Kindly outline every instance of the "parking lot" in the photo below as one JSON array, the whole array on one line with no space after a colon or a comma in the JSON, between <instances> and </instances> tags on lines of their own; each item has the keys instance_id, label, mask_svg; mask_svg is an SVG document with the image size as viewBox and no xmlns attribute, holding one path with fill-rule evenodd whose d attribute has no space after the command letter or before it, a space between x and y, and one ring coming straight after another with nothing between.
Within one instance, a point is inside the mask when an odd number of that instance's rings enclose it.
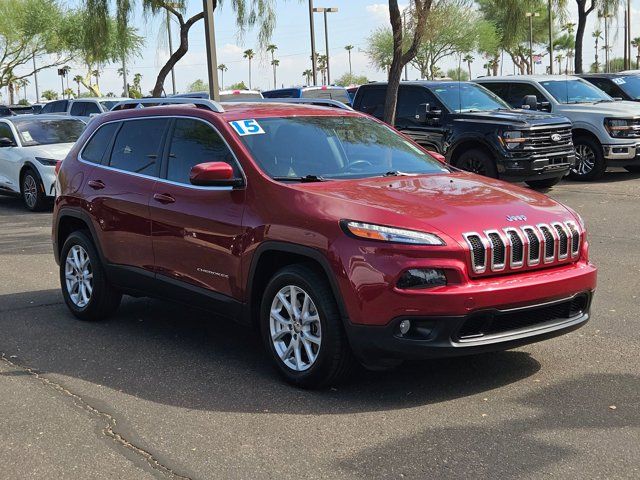
<instances>
[{"instance_id":1,"label":"parking lot","mask_svg":"<svg viewBox=\"0 0 640 480\"><path fill-rule=\"evenodd\" d=\"M638 315L640 308L640 177L621 170L607 173L601 181L587 184L564 182L549 194L580 212L588 224L592 260L600 269L591 322L569 335L512 351L481 356L410 364L391 372L362 372L347 385L324 391L301 391L284 384L271 368L254 333L201 312L156 300L127 298L115 318L95 325L74 320L63 303L50 241L50 213L27 214L19 199L0 196L0 411L0 462L3 478L200 478L503 478L640 478L640 333Z\"/></svg>"}]
</instances>

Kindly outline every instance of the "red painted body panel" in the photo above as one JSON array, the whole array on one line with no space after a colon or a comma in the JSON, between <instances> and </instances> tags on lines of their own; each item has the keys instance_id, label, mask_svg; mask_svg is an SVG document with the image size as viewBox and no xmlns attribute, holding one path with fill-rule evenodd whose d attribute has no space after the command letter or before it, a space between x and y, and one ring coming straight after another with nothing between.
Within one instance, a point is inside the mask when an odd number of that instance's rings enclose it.
<instances>
[{"instance_id":1,"label":"red painted body panel","mask_svg":"<svg viewBox=\"0 0 640 480\"><path fill-rule=\"evenodd\" d=\"M211 191L115 173L77 161L78 146L71 151L60 171L61 194L56 201L56 217L63 208L82 205L94 222L107 261L145 268L246 302L254 253L266 241L277 241L312 248L325 258L337 285L350 322L355 324L382 325L401 315L464 315L476 310L536 304L596 289L596 268L588 262L588 245L584 240L579 257L540 267L524 267L499 273L471 274L469 250L462 237L463 233L555 222L579 221L569 209L543 195L510 184L465 173L456 173L296 184L275 182L260 170L228 123L233 120L292 115L359 115L350 111L297 105L232 104L223 115L192 107L161 107L110 113L93 121L76 145L82 145L91 132L102 122L141 116L184 116L204 118L221 132L237 157L246 178L246 186L232 191ZM347 237L339 225L342 218L434 233L446 241L444 246L408 246ZM402 291L394 287L401 273L410 267L437 267L445 270L449 285L426 290ZM75 191L70 180L83 171L84 181L101 178L110 186L96 193L85 184ZM155 193L170 196L175 200L167 204L152 200ZM527 216L526 222L507 222L507 216Z\"/></svg>"}]
</instances>

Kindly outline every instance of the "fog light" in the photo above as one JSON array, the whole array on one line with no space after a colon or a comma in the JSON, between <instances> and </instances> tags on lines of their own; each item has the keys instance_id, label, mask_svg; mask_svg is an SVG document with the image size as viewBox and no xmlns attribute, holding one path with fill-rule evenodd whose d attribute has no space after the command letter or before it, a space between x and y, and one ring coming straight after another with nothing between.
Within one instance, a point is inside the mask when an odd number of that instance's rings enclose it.
<instances>
[{"instance_id":1,"label":"fog light","mask_svg":"<svg viewBox=\"0 0 640 480\"><path fill-rule=\"evenodd\" d=\"M430 288L438 286L442 286L447 284L446 277L443 270L439 269L410 269L403 273L399 280L398 279L397 287L401 289L419 289Z\"/></svg>"},{"instance_id":2,"label":"fog light","mask_svg":"<svg viewBox=\"0 0 640 480\"><path fill-rule=\"evenodd\" d=\"M409 320L402 320L399 325L399 329L401 334L404 335L410 330L411 326L411 324Z\"/></svg>"}]
</instances>

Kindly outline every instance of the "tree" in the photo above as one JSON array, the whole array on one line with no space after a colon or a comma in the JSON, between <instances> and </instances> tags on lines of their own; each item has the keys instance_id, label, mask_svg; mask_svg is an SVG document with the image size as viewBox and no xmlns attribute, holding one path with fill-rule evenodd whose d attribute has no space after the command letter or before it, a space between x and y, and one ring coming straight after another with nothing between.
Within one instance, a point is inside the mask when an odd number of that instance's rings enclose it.
<instances>
[{"instance_id":1,"label":"tree","mask_svg":"<svg viewBox=\"0 0 640 480\"><path fill-rule=\"evenodd\" d=\"M640 37L636 37L631 41L631 45L637 49L636 58L636 69L640 69Z\"/></svg>"},{"instance_id":2,"label":"tree","mask_svg":"<svg viewBox=\"0 0 640 480\"><path fill-rule=\"evenodd\" d=\"M224 74L228 69L226 65L225 64L221 64L217 67L221 74L221 79L220 86L222 90L224 87ZM208 90L208 86L207 84L207 89L205 90Z\"/></svg>"},{"instance_id":3,"label":"tree","mask_svg":"<svg viewBox=\"0 0 640 480\"><path fill-rule=\"evenodd\" d=\"M469 80L469 77L467 71L466 71L461 68L454 68L456 69L451 69L447 70L446 75L449 78L459 81L465 81Z\"/></svg>"},{"instance_id":4,"label":"tree","mask_svg":"<svg viewBox=\"0 0 640 480\"><path fill-rule=\"evenodd\" d=\"M575 38L575 62L574 67L575 73L579 74L583 73L582 65L583 61L583 45L584 37L588 16L595 10L599 10L608 14L616 14L620 1L618 0L576 0L578 16L578 20Z\"/></svg>"},{"instance_id":5,"label":"tree","mask_svg":"<svg viewBox=\"0 0 640 480\"><path fill-rule=\"evenodd\" d=\"M472 78L471 67L473 60L474 62L474 57L469 53L467 53L463 58L462 60L467 64L468 70L468 78L470 79Z\"/></svg>"},{"instance_id":6,"label":"tree","mask_svg":"<svg viewBox=\"0 0 640 480\"><path fill-rule=\"evenodd\" d=\"M247 90L249 89L243 81L236 83L231 85L229 88L231 90Z\"/></svg>"},{"instance_id":7,"label":"tree","mask_svg":"<svg viewBox=\"0 0 640 480\"><path fill-rule=\"evenodd\" d=\"M389 28L385 27L379 27L373 31L367 39L367 48L365 52L369 59L372 65L378 69L386 72L391 64L393 57L393 35Z\"/></svg>"},{"instance_id":8,"label":"tree","mask_svg":"<svg viewBox=\"0 0 640 480\"><path fill-rule=\"evenodd\" d=\"M209 87L210 86L201 79L197 79L187 87L187 91L190 92L198 92L207 91L208 93Z\"/></svg>"},{"instance_id":9,"label":"tree","mask_svg":"<svg viewBox=\"0 0 640 480\"><path fill-rule=\"evenodd\" d=\"M251 90L252 86L252 75L251 62L254 57L255 57L255 53L252 49L248 49L243 52L243 57L247 59L248 59L249 71L249 90Z\"/></svg>"},{"instance_id":10,"label":"tree","mask_svg":"<svg viewBox=\"0 0 640 480\"><path fill-rule=\"evenodd\" d=\"M42 97L49 101L54 100L55 100L58 98L58 94L56 91L48 89L43 92L42 93Z\"/></svg>"},{"instance_id":11,"label":"tree","mask_svg":"<svg viewBox=\"0 0 640 480\"><path fill-rule=\"evenodd\" d=\"M310 69L306 69L302 74L304 78L305 76L306 83L304 84L309 85L311 82L311 78L313 74L312 70Z\"/></svg>"},{"instance_id":12,"label":"tree","mask_svg":"<svg viewBox=\"0 0 640 480\"><path fill-rule=\"evenodd\" d=\"M594 38L595 42L595 61L592 67L592 71L596 73L598 73L600 68L599 63L598 54L598 50L599 40L602 40L602 31L599 29L597 29L592 32L592 37Z\"/></svg>"},{"instance_id":13,"label":"tree","mask_svg":"<svg viewBox=\"0 0 640 480\"><path fill-rule=\"evenodd\" d=\"M129 94L131 98L142 98L143 96L141 84L142 77L143 77L141 73L136 73L133 77L133 84L129 88Z\"/></svg>"},{"instance_id":14,"label":"tree","mask_svg":"<svg viewBox=\"0 0 640 480\"><path fill-rule=\"evenodd\" d=\"M277 77L276 72L278 65L279 67L280 61L277 59L273 59L271 62L272 67L273 65L274 83L274 88L277 88Z\"/></svg>"},{"instance_id":15,"label":"tree","mask_svg":"<svg viewBox=\"0 0 640 480\"><path fill-rule=\"evenodd\" d=\"M204 17L204 12L200 11L189 18L184 17L190 3L186 0L84 0L85 4L93 16L91 20L96 38L101 38L108 29L109 15L109 7L115 3L119 30L124 31L128 26L129 18L136 5L141 4L145 13L151 15L172 15L179 25L179 46L160 69L152 93L156 97L162 94L165 79L172 69L188 52L189 44L189 32L192 26ZM276 22L275 7L275 0L231 0L231 5L235 14L236 22L240 35L244 34L247 28L259 25L258 40L261 46L266 45L273 31ZM223 0L212 0L214 11ZM195 5L202 5L202 1L195 1Z\"/></svg>"},{"instance_id":16,"label":"tree","mask_svg":"<svg viewBox=\"0 0 640 480\"><path fill-rule=\"evenodd\" d=\"M322 77L322 84L325 85L327 80L326 78L327 68L327 60L328 60L326 55L319 54L316 63L318 71L321 73Z\"/></svg>"},{"instance_id":17,"label":"tree","mask_svg":"<svg viewBox=\"0 0 640 480\"><path fill-rule=\"evenodd\" d=\"M75 93L72 88L66 88L63 93L66 98L71 98L75 97Z\"/></svg>"},{"instance_id":18,"label":"tree","mask_svg":"<svg viewBox=\"0 0 640 480\"><path fill-rule=\"evenodd\" d=\"M347 52L348 52L349 68L349 74L352 75L352 68L351 51L353 50L354 46L352 45L348 45L344 47Z\"/></svg>"},{"instance_id":19,"label":"tree","mask_svg":"<svg viewBox=\"0 0 640 480\"><path fill-rule=\"evenodd\" d=\"M354 75L350 73L346 73L336 80L335 83L340 86L346 87L365 84L369 82L368 78L363 75Z\"/></svg>"},{"instance_id":20,"label":"tree","mask_svg":"<svg viewBox=\"0 0 640 480\"><path fill-rule=\"evenodd\" d=\"M398 92L403 68L415 58L424 33L427 20L431 8L432 0L410 0L408 15L410 23L413 27L411 32L405 34L401 15L397 0L389 0L390 22L393 34L393 53L389 71L387 91L386 90L384 121L392 126L395 121ZM408 48L405 49L406 37L411 37Z\"/></svg>"},{"instance_id":21,"label":"tree","mask_svg":"<svg viewBox=\"0 0 640 480\"><path fill-rule=\"evenodd\" d=\"M77 85L77 95L79 98L80 94L80 86L83 81L83 77L81 75L77 75L75 76L74 76L73 80Z\"/></svg>"}]
</instances>

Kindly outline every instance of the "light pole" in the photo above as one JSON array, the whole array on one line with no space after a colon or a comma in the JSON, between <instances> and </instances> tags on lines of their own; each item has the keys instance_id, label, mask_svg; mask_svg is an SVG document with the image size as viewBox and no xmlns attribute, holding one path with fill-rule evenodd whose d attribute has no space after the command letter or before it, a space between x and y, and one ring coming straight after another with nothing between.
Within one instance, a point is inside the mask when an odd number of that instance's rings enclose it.
<instances>
[{"instance_id":1,"label":"light pole","mask_svg":"<svg viewBox=\"0 0 640 480\"><path fill-rule=\"evenodd\" d=\"M166 12L167 31L168 37L168 44L170 57L173 56L172 34L171 31L171 15L168 9ZM175 96L176 92L176 88L175 75L174 68L171 69L172 88L172 92ZM174 5L176 4L172 4L172 6Z\"/></svg>"},{"instance_id":2,"label":"light pole","mask_svg":"<svg viewBox=\"0 0 640 480\"><path fill-rule=\"evenodd\" d=\"M314 19L313 15L314 9L313 4L313 0L309 0L309 13L310 29L311 49L312 71L313 81L313 85L316 86L317 84L316 51L315 44L315 38Z\"/></svg>"},{"instance_id":3,"label":"light pole","mask_svg":"<svg viewBox=\"0 0 640 480\"><path fill-rule=\"evenodd\" d=\"M214 13L213 0L203 0L205 27L205 41L207 53L207 67L209 84L210 98L215 101L220 101L218 77L216 70L218 65L217 60L215 39L214 18Z\"/></svg>"},{"instance_id":4,"label":"light pole","mask_svg":"<svg viewBox=\"0 0 640 480\"><path fill-rule=\"evenodd\" d=\"M552 0L548 0L548 15L549 21L548 25L549 37L549 53L550 57L549 64L549 73L553 75L553 67L554 69L553 62L554 62L553 55L553 50L554 46L553 41L553 19Z\"/></svg>"},{"instance_id":5,"label":"light pole","mask_svg":"<svg viewBox=\"0 0 640 480\"><path fill-rule=\"evenodd\" d=\"M338 7L317 7L312 10L317 13L323 13L324 17L325 37L325 44L326 54L327 62L326 60L327 74L327 84L329 85L331 84L330 75L330 64L329 47L328 30L327 13L333 13L338 12Z\"/></svg>"},{"instance_id":6,"label":"light pole","mask_svg":"<svg viewBox=\"0 0 640 480\"><path fill-rule=\"evenodd\" d=\"M604 20L605 46L604 51L605 49L605 73L609 73L610 69L609 62L609 25L608 20L612 15L608 13L603 13L600 15Z\"/></svg>"},{"instance_id":7,"label":"light pole","mask_svg":"<svg viewBox=\"0 0 640 480\"><path fill-rule=\"evenodd\" d=\"M533 18L541 15L536 12L526 12L526 16L529 20L529 44L530 48L529 57L530 63L528 71L529 75L533 73Z\"/></svg>"}]
</instances>

